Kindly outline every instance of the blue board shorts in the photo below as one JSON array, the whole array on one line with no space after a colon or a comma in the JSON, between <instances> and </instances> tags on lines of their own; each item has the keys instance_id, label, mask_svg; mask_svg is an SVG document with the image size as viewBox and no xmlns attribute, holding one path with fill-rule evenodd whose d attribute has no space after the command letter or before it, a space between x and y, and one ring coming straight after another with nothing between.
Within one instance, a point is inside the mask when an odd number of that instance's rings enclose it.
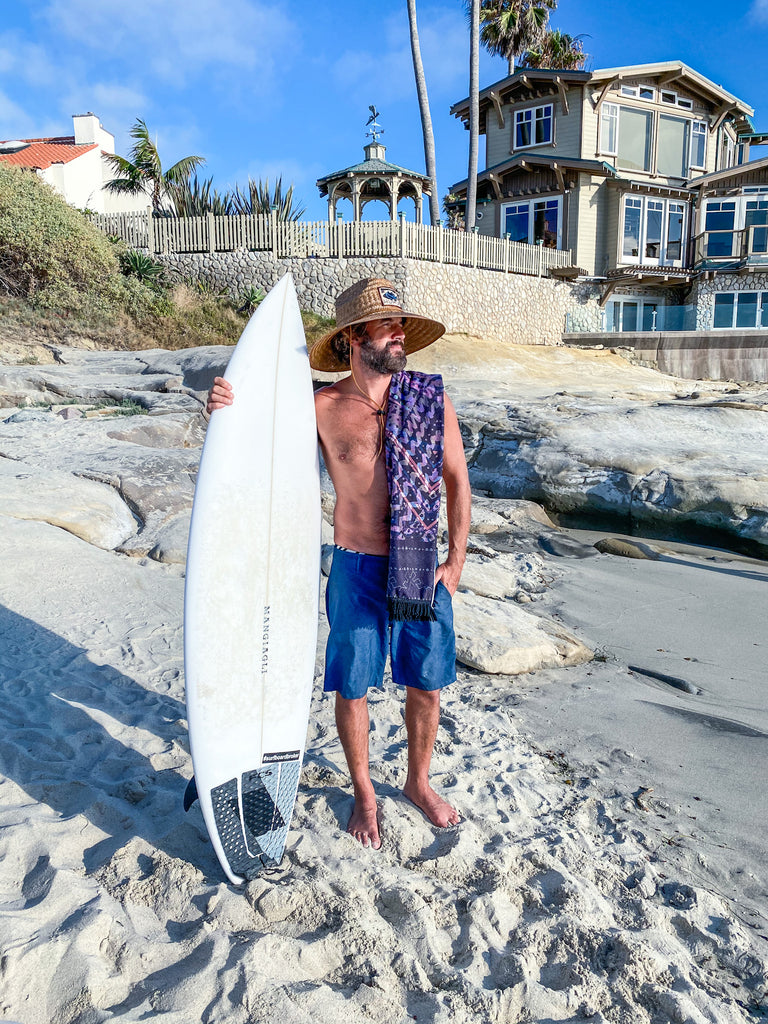
<instances>
[{"instance_id":1,"label":"blue board shorts","mask_svg":"<svg viewBox=\"0 0 768 1024\"><path fill-rule=\"evenodd\" d=\"M456 679L452 600L449 590L440 582L436 585L434 604L436 621L389 622L387 606L388 557L357 553L336 546L326 592L326 608L330 629L326 650L324 691L338 691L345 699L357 699L365 696L370 686L382 686L388 646L393 680L396 684L428 691L441 689Z\"/></svg>"}]
</instances>

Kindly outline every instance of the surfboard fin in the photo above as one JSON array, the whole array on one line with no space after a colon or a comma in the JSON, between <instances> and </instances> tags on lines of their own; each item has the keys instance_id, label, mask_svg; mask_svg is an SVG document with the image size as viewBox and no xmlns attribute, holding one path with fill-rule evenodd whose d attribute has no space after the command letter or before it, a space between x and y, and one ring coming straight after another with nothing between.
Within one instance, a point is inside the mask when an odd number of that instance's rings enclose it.
<instances>
[{"instance_id":1,"label":"surfboard fin","mask_svg":"<svg viewBox=\"0 0 768 1024\"><path fill-rule=\"evenodd\" d=\"M186 813L198 799L198 793L194 776L189 781L185 790L183 801L183 808Z\"/></svg>"}]
</instances>

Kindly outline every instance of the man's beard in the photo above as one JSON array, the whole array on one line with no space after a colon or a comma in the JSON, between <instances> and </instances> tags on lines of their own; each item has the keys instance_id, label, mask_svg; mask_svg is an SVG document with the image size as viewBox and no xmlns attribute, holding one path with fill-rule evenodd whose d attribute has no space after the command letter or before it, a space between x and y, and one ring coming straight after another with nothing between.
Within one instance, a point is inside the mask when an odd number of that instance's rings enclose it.
<instances>
[{"instance_id":1,"label":"man's beard","mask_svg":"<svg viewBox=\"0 0 768 1024\"><path fill-rule=\"evenodd\" d=\"M360 356L363 364L374 372L383 375L387 375L399 372L405 368L407 360L404 350L397 352L392 351L390 342L383 348L379 350L373 348L371 337L366 334L359 347Z\"/></svg>"}]
</instances>

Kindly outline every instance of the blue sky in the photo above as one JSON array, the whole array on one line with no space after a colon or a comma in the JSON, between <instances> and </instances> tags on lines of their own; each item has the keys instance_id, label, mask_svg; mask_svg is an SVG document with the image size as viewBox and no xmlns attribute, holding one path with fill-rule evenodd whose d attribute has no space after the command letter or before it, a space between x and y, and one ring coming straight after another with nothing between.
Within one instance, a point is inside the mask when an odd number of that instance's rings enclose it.
<instances>
[{"instance_id":1,"label":"blue sky","mask_svg":"<svg viewBox=\"0 0 768 1024\"><path fill-rule=\"evenodd\" d=\"M117 152L126 154L131 143L126 132L137 116L146 120L166 165L187 154L203 155L219 190L261 175L292 181L312 220L328 215L314 183L318 177L362 159L369 103L378 106L389 160L421 172L425 165L411 63L405 0L378 0L377 4L297 0L291 6L267 0L121 0L6 0L0 20L0 139L72 133L71 115L92 110L117 138ZM749 0L726 5L708 0L668 0L663 4L638 4L636 0L562 0L550 23L573 34L583 33L593 68L680 58L755 108L755 127L768 131L768 0ZM462 0L437 5L418 0L419 24L436 139L440 196L466 175L467 132L449 113L450 106L468 93L468 36ZM505 76L506 62L484 55L480 66L482 87Z\"/></svg>"}]
</instances>

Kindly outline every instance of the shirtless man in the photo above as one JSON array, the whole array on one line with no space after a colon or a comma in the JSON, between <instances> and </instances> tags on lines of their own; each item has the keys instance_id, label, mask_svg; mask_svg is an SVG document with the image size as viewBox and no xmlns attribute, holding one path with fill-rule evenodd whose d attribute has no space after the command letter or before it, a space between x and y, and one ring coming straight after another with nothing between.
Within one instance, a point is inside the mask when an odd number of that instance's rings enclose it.
<instances>
[{"instance_id":1,"label":"shirtless man","mask_svg":"<svg viewBox=\"0 0 768 1024\"><path fill-rule=\"evenodd\" d=\"M390 537L390 507L384 449L384 428L391 377L405 368L407 353L432 342L443 333L443 326L426 318L404 313L392 284L370 279L348 289L337 301L337 328L312 347L311 362L318 369L351 369L351 375L315 393L315 403L320 447L337 496L334 517L335 557L328 585L327 605L331 629L326 654L326 691L336 691L336 722L353 783L354 805L347 829L362 845L379 849L381 842L376 798L369 771L369 719L366 688L380 684L388 642L394 680L406 688L405 717L408 745L408 773L403 792L437 827L458 824L459 813L430 787L428 773L439 721L440 689L455 678L455 653L450 600L457 589L464 562L470 518L471 495L461 436L455 411L446 395L444 401L443 469L449 537L448 558L435 568L434 622L388 622L386 584ZM208 412L232 403L232 389L224 379L217 377L209 395Z\"/></svg>"}]
</instances>

